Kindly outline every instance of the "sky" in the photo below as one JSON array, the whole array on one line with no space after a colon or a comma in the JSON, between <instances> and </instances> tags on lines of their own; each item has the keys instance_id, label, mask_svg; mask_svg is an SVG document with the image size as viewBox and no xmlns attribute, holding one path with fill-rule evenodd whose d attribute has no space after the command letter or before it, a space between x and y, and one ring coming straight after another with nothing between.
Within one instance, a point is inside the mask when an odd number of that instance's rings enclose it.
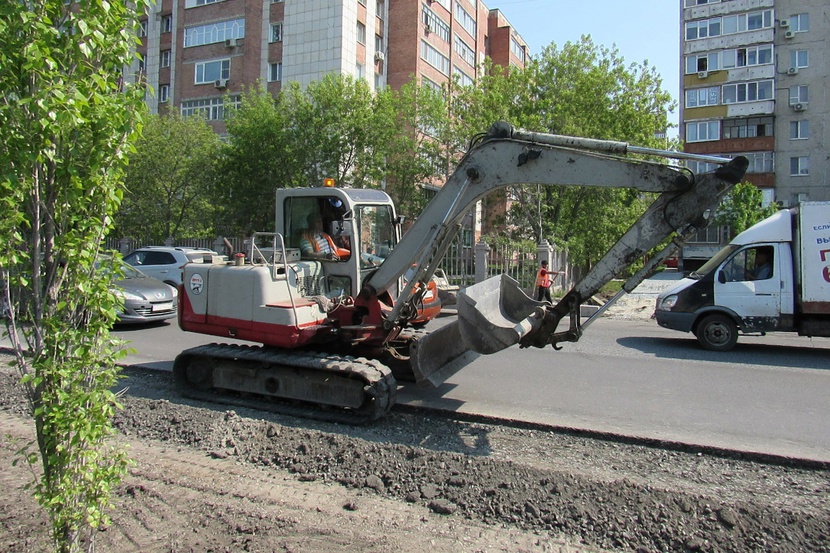
<instances>
[{"instance_id":1,"label":"sky","mask_svg":"<svg viewBox=\"0 0 830 553\"><path fill-rule=\"evenodd\" d=\"M663 87L677 102L679 94L679 19L680 1L674 0L481 0L489 9L498 8L527 43L531 55L537 55L547 46L553 43L560 47L567 42L578 42L582 35L590 35L595 44L609 47L616 46L626 65L647 61L649 66L654 66L663 79ZM672 123L678 124L678 111L668 115Z\"/></svg>"}]
</instances>

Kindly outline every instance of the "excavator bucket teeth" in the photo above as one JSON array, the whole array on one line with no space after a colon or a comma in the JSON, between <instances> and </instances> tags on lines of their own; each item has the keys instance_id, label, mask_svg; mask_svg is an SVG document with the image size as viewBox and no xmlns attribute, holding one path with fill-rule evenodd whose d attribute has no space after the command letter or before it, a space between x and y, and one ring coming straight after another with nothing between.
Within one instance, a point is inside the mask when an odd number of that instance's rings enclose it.
<instances>
[{"instance_id":1,"label":"excavator bucket teeth","mask_svg":"<svg viewBox=\"0 0 830 553\"><path fill-rule=\"evenodd\" d=\"M457 299L458 319L418 341L413 348L411 359L417 383L439 385L481 354L491 354L515 345L526 332L536 326L535 322L540 320L545 303L532 300L520 289L517 281L506 275L500 275L471 286L458 293ZM538 318L533 317L534 313L540 313Z\"/></svg>"}]
</instances>

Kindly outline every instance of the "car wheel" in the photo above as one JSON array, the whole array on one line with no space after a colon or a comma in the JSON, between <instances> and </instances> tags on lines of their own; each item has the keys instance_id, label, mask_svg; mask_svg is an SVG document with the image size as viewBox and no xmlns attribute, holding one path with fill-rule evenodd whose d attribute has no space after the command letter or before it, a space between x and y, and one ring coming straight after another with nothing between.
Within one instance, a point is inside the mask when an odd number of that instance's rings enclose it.
<instances>
[{"instance_id":1,"label":"car wheel","mask_svg":"<svg viewBox=\"0 0 830 553\"><path fill-rule=\"evenodd\" d=\"M696 335L699 342L703 348L712 351L728 351L734 348L738 338L738 333L737 326L731 318L721 314L714 314L706 317L698 324L696 331Z\"/></svg>"}]
</instances>

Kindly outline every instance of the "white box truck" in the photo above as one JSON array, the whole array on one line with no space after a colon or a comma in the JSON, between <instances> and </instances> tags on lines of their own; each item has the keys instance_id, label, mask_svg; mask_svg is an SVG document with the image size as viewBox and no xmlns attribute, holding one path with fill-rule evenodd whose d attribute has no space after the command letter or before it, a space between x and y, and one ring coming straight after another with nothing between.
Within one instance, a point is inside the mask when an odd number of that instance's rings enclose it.
<instances>
[{"instance_id":1,"label":"white box truck","mask_svg":"<svg viewBox=\"0 0 830 553\"><path fill-rule=\"evenodd\" d=\"M739 335L763 335L768 332L794 332L804 336L830 336L830 202L805 202L794 208L782 210L742 232L699 269L680 281L677 285L659 295L654 316L661 327L693 333L704 348L715 351L728 351L734 347Z\"/></svg>"}]
</instances>

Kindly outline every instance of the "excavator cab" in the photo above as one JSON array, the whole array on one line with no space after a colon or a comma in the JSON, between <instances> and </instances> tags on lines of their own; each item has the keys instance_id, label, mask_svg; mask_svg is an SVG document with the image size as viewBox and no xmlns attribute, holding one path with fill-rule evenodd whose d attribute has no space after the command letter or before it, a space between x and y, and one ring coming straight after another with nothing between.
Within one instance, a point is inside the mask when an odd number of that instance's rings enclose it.
<instances>
[{"instance_id":1,"label":"excavator cab","mask_svg":"<svg viewBox=\"0 0 830 553\"><path fill-rule=\"evenodd\" d=\"M286 248L299 250L301 260L320 262L322 274L329 280L335 279L348 296L356 296L367 278L381 265L397 244L400 236L398 221L391 198L383 190L327 188L284 188L277 191L277 207L276 230L286 238ZM308 249L319 249L314 240L323 241L319 237L323 232L337 255L320 257ZM315 219L320 225L316 230L313 226Z\"/></svg>"}]
</instances>

